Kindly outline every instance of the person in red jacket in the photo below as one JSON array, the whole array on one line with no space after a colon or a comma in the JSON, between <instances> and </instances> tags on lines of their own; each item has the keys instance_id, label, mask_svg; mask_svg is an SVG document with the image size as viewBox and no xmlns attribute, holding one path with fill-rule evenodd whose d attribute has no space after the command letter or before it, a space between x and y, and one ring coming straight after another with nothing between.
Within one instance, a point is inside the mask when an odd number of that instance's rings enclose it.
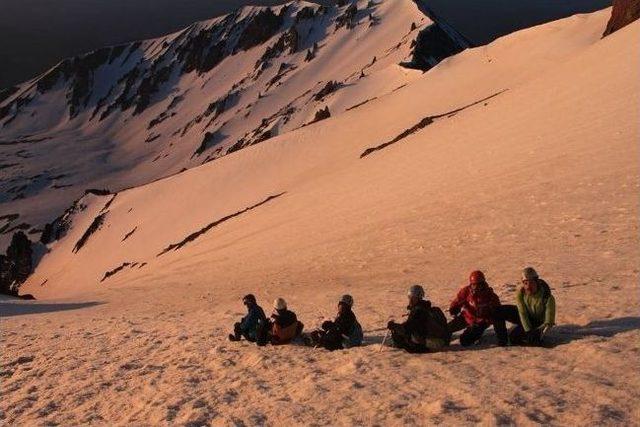
<instances>
[{"instance_id":1,"label":"person in red jacket","mask_svg":"<svg viewBox=\"0 0 640 427\"><path fill-rule=\"evenodd\" d=\"M493 325L497 336L499 345L508 345L506 327L502 316L500 299L486 281L484 274L480 271L473 271L470 275L469 284L461 289L454 300L450 303L449 311L454 317L448 324L449 333L453 333L465 329L460 337L460 345L468 346L478 341L489 326Z\"/></svg>"}]
</instances>

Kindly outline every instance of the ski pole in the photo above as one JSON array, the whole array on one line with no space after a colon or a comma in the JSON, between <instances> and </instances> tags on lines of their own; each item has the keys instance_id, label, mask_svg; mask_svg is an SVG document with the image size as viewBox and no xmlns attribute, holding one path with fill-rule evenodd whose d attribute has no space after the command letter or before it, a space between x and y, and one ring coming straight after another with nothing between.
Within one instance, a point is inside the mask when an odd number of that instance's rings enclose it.
<instances>
[{"instance_id":1,"label":"ski pole","mask_svg":"<svg viewBox=\"0 0 640 427\"><path fill-rule=\"evenodd\" d=\"M379 352L382 352L384 345L387 339L389 334L389 330L387 330L383 339L380 345Z\"/></svg>"}]
</instances>

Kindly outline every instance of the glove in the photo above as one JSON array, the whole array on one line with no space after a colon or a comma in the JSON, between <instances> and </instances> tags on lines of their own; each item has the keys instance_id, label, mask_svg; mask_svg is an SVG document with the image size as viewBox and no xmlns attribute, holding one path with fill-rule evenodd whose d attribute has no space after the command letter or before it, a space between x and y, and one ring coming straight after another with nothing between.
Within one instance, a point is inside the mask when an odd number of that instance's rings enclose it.
<instances>
[{"instance_id":1,"label":"glove","mask_svg":"<svg viewBox=\"0 0 640 427\"><path fill-rule=\"evenodd\" d=\"M332 327L333 323L332 321L327 320L322 323L321 328L326 331L330 329Z\"/></svg>"},{"instance_id":2,"label":"glove","mask_svg":"<svg viewBox=\"0 0 640 427\"><path fill-rule=\"evenodd\" d=\"M396 325L396 323L392 320L387 323L387 329L392 330Z\"/></svg>"},{"instance_id":3,"label":"glove","mask_svg":"<svg viewBox=\"0 0 640 427\"><path fill-rule=\"evenodd\" d=\"M453 316L456 316L460 314L461 310L461 308L459 307L452 307L449 309L449 313Z\"/></svg>"}]
</instances>

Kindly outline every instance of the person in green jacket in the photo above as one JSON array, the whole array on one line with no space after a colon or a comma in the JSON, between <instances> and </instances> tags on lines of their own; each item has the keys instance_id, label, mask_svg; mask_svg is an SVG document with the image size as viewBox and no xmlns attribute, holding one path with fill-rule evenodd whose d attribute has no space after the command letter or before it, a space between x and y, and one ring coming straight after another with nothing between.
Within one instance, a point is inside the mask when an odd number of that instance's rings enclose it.
<instances>
[{"instance_id":1,"label":"person in green jacket","mask_svg":"<svg viewBox=\"0 0 640 427\"><path fill-rule=\"evenodd\" d=\"M555 324L555 300L547 283L539 277L535 269L531 267L526 267L522 273L522 288L518 290L516 297L517 313L518 311L517 326L509 333L509 338L512 345L519 345L523 344L536 345L541 345L544 336Z\"/></svg>"}]
</instances>

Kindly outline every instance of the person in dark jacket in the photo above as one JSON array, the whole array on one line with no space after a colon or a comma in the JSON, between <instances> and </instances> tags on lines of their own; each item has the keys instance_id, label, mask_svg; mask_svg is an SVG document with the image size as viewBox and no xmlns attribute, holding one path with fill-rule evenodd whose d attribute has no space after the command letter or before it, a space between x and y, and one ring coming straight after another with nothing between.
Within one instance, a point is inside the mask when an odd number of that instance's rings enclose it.
<instances>
[{"instance_id":1,"label":"person in dark jacket","mask_svg":"<svg viewBox=\"0 0 640 427\"><path fill-rule=\"evenodd\" d=\"M338 304L338 314L334 321L324 321L320 330L313 331L309 337L313 343L331 351L360 345L363 338L362 329L355 315L352 310L353 304L353 298L349 295L343 295Z\"/></svg>"},{"instance_id":2,"label":"person in dark jacket","mask_svg":"<svg viewBox=\"0 0 640 427\"><path fill-rule=\"evenodd\" d=\"M247 341L255 342L258 337L258 332L261 327L266 321L266 317L262 308L257 303L255 296L251 294L249 294L243 297L243 303L247 308L248 314L242 318L240 322L235 323L233 334L229 334L229 340L234 341L239 341L243 336Z\"/></svg>"},{"instance_id":3,"label":"person in dark jacket","mask_svg":"<svg viewBox=\"0 0 640 427\"><path fill-rule=\"evenodd\" d=\"M409 290L408 295L409 299L408 312L408 317L406 321L402 323L397 323L391 320L387 326L391 333L394 346L404 349L410 353L423 353L440 350L449 344L450 336L447 327L446 318L440 309L432 306L430 301L424 300L424 290L422 286L418 285L414 285Z\"/></svg>"},{"instance_id":4,"label":"person in dark jacket","mask_svg":"<svg viewBox=\"0 0 640 427\"><path fill-rule=\"evenodd\" d=\"M277 298L274 302L274 310L270 319L265 322L264 327L259 333L258 344L263 345L269 342L274 345L278 345L287 344L297 337L301 335L304 326L297 318L296 314L287 308L287 302L282 298Z\"/></svg>"},{"instance_id":5,"label":"person in dark jacket","mask_svg":"<svg viewBox=\"0 0 640 427\"><path fill-rule=\"evenodd\" d=\"M455 317L447 324L450 334L464 329L460 337L460 345L468 346L478 341L488 327L493 325L497 336L499 345L507 345L508 341L500 300L486 281L484 274L480 271L473 271L470 275L469 284L461 289L454 300L450 303L449 312Z\"/></svg>"}]
</instances>

